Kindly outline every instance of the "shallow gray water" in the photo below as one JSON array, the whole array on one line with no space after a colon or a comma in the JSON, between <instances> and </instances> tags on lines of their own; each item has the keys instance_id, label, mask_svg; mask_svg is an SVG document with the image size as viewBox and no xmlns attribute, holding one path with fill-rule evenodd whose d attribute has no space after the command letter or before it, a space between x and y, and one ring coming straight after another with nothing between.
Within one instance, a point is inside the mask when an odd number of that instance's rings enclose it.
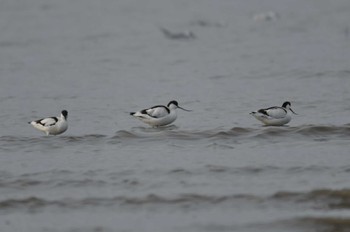
<instances>
[{"instance_id":1,"label":"shallow gray water","mask_svg":"<svg viewBox=\"0 0 350 232\"><path fill-rule=\"evenodd\" d=\"M216 1L204 0L105 0L101 1L2 0L0 6L0 231L65 232L96 231L260 231L350 231L350 166L349 162L350 116L350 0L298 0L294 1L280 0L220 0ZM129 116L128 112L159 104L166 104L173 99L194 112L178 111L178 118L172 126L161 128L150 128ZM252 110L281 104L287 100L291 101L293 108L297 113L287 127L265 127L249 115ZM46 137L26 123L31 120L46 116L57 116L62 109L68 109L69 130L62 135ZM188 38L172 38L163 35L161 27L175 33L194 33ZM270 20L256 20L257 16L272 11L278 15Z\"/></svg>"}]
</instances>

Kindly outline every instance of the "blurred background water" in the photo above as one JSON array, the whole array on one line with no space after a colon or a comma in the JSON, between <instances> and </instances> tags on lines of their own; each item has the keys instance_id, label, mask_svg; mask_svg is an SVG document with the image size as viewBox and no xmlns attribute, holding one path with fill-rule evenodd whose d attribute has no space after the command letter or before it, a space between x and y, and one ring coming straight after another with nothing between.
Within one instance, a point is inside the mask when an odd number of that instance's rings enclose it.
<instances>
[{"instance_id":1,"label":"blurred background water","mask_svg":"<svg viewBox=\"0 0 350 232\"><path fill-rule=\"evenodd\" d=\"M346 0L294 0L249 0L117 0L73 0L1 0L0 8L0 231L75 231L350 231L349 205L350 197L348 142L350 135L349 113L350 87L350 2ZM129 116L128 112L166 103L176 99L180 105L194 112L179 111L174 125L164 128L151 128ZM280 104L287 100L292 102L292 107L297 113L287 127L264 127L248 114L254 110ZM46 137L26 123L44 116L58 116L62 109L68 110L69 130L62 135Z\"/></svg>"}]
</instances>

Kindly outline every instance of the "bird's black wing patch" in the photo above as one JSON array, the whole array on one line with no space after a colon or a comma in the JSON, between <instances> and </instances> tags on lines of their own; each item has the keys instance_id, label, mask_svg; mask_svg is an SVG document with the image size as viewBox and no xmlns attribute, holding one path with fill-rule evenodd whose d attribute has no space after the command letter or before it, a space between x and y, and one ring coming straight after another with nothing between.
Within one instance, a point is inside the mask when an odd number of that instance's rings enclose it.
<instances>
[{"instance_id":1,"label":"bird's black wing patch","mask_svg":"<svg viewBox=\"0 0 350 232\"><path fill-rule=\"evenodd\" d=\"M150 116L150 117L157 118L158 118L157 116L153 115L152 115L146 111L158 108L162 108L166 110L168 114L170 114L170 110L165 106L161 105L157 105L152 107L151 108L142 110L141 112L142 114L146 114Z\"/></svg>"},{"instance_id":2,"label":"bird's black wing patch","mask_svg":"<svg viewBox=\"0 0 350 232\"><path fill-rule=\"evenodd\" d=\"M260 113L268 116L269 116L265 109L261 109L257 111Z\"/></svg>"},{"instance_id":3,"label":"bird's black wing patch","mask_svg":"<svg viewBox=\"0 0 350 232\"><path fill-rule=\"evenodd\" d=\"M163 105L156 105L158 106L154 106L150 108L152 109L160 107L163 108L169 113L170 113L170 110L168 109L169 108Z\"/></svg>"},{"instance_id":4,"label":"bird's black wing patch","mask_svg":"<svg viewBox=\"0 0 350 232\"><path fill-rule=\"evenodd\" d=\"M50 118L46 118L40 119L36 121L35 122L42 125L43 126L52 126L56 124L58 120L58 118L56 117L48 117ZM48 125L49 120L50 122Z\"/></svg>"}]
</instances>

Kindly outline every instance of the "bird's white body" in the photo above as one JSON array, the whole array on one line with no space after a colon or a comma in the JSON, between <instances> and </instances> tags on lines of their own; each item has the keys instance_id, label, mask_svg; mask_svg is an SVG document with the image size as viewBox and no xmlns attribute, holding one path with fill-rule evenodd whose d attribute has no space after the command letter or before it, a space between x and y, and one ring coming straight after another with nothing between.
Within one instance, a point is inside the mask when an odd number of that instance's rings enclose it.
<instances>
[{"instance_id":1,"label":"bird's white body","mask_svg":"<svg viewBox=\"0 0 350 232\"><path fill-rule=\"evenodd\" d=\"M292 117L291 116L291 112L293 112L294 113L290 107L290 103L289 102L285 102L281 107L276 106L264 109L261 109L257 111L249 113L253 116L258 120L265 124L265 125L274 126L281 126L286 124L290 122Z\"/></svg>"},{"instance_id":2,"label":"bird's white body","mask_svg":"<svg viewBox=\"0 0 350 232\"><path fill-rule=\"evenodd\" d=\"M143 122L150 125L154 127L164 126L172 123L176 120L177 116L177 114L176 109L179 108L184 109L178 106L178 103L175 101L171 101L167 106L161 105L154 106L150 108L135 112L129 114L137 118Z\"/></svg>"},{"instance_id":3,"label":"bird's white body","mask_svg":"<svg viewBox=\"0 0 350 232\"><path fill-rule=\"evenodd\" d=\"M47 135L56 135L61 134L67 130L68 128L67 116L68 112L64 110L63 112L62 110L60 117L49 117L29 122L33 127L43 132Z\"/></svg>"}]
</instances>

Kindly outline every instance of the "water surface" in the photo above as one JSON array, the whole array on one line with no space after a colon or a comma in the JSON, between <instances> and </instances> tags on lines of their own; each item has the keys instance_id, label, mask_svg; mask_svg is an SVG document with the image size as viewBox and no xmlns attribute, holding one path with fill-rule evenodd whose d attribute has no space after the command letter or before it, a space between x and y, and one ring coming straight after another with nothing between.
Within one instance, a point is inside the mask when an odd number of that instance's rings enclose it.
<instances>
[{"instance_id":1,"label":"water surface","mask_svg":"<svg viewBox=\"0 0 350 232\"><path fill-rule=\"evenodd\" d=\"M74 1L7 0L0 2L0 120L0 231L66 232L113 231L241 231L245 232L266 231L348 231L350 227L349 150L350 126L349 122L350 56L350 2L346 0L249 1L169 0ZM129 112L160 104L167 104L172 99L193 112L179 111L175 124L164 128L152 128L129 116ZM287 100L292 102L292 107L297 113L287 127L265 127L248 114L252 111L274 105L280 105ZM68 109L69 130L60 136L45 136L31 127L27 122L44 116L57 116L62 109ZM188 38L172 38L163 34L161 28L185 35L190 32L195 36ZM276 12L276 18L257 20L256 16Z\"/></svg>"}]
</instances>

